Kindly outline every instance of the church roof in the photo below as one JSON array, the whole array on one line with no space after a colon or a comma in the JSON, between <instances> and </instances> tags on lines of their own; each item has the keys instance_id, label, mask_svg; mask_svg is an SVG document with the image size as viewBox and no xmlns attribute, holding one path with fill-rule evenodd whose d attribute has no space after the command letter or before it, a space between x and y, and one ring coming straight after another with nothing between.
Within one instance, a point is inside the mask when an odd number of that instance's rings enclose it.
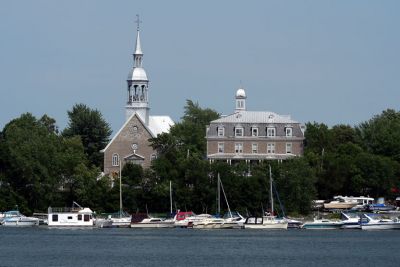
<instances>
[{"instance_id":1,"label":"church roof","mask_svg":"<svg viewBox=\"0 0 400 267\"><path fill-rule=\"evenodd\" d=\"M212 123L299 123L291 119L290 115L280 115L276 113L267 111L240 111L235 113L225 116L211 122Z\"/></svg>"},{"instance_id":2,"label":"church roof","mask_svg":"<svg viewBox=\"0 0 400 267\"><path fill-rule=\"evenodd\" d=\"M121 132L128 124L131 121L132 117L137 116L137 117L142 124L149 132L153 137L157 137L157 135L162 133L165 132L169 132L170 127L174 125L174 123L170 117L168 116L149 116L149 124L150 125L146 126L142 119L137 113L133 113L130 117L119 130L114 136L104 149L99 152L105 152L108 148L120 134Z\"/></svg>"},{"instance_id":3,"label":"church roof","mask_svg":"<svg viewBox=\"0 0 400 267\"><path fill-rule=\"evenodd\" d=\"M154 136L156 136L164 132L169 132L170 127L174 125L174 123L170 117L168 116L149 116L149 128Z\"/></svg>"}]
</instances>

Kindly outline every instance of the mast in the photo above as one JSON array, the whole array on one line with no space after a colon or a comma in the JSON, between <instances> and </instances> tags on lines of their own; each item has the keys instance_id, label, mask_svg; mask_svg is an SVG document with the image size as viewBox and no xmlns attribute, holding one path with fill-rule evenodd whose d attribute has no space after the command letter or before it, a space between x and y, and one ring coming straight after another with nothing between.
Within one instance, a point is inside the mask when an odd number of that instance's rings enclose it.
<instances>
[{"instance_id":1,"label":"mast","mask_svg":"<svg viewBox=\"0 0 400 267\"><path fill-rule=\"evenodd\" d=\"M122 215L122 180L121 175L122 177L121 172L121 162L118 163L120 163L119 166L119 174L120 186L119 190L120 188L120 192L119 196L120 200L120 205L119 216L121 219Z\"/></svg>"},{"instance_id":2,"label":"mast","mask_svg":"<svg viewBox=\"0 0 400 267\"><path fill-rule=\"evenodd\" d=\"M220 174L218 173L217 191L217 205L218 209L217 210L217 214L220 215Z\"/></svg>"},{"instance_id":3,"label":"mast","mask_svg":"<svg viewBox=\"0 0 400 267\"><path fill-rule=\"evenodd\" d=\"M172 188L171 179L170 182L170 213L171 215L173 213L172 208L173 210L172 205Z\"/></svg>"},{"instance_id":4,"label":"mast","mask_svg":"<svg viewBox=\"0 0 400 267\"><path fill-rule=\"evenodd\" d=\"M271 209L271 215L274 215L274 207L273 198L272 183L273 183L272 176L271 165L269 165L269 169L270 183L270 193Z\"/></svg>"},{"instance_id":5,"label":"mast","mask_svg":"<svg viewBox=\"0 0 400 267\"><path fill-rule=\"evenodd\" d=\"M227 206L229 215L232 219L232 213L227 199L224 189L223 185L221 180L219 180L221 188L222 188L222 190Z\"/></svg>"}]
</instances>

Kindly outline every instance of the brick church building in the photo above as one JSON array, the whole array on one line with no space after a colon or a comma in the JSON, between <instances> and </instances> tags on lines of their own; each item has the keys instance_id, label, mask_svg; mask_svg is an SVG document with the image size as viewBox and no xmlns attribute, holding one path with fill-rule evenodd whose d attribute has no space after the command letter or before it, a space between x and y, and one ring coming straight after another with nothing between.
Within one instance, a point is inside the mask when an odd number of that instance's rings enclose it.
<instances>
[{"instance_id":1,"label":"brick church building","mask_svg":"<svg viewBox=\"0 0 400 267\"><path fill-rule=\"evenodd\" d=\"M135 50L133 57L133 69L128 73L127 86L127 97L125 109L126 116L126 120L124 124L108 144L102 151L104 154L104 174L108 175L112 173L118 173L123 166L128 162L141 165L144 169L150 167L151 161L157 157L157 153L150 145L148 139L156 136L164 132L168 132L170 128L174 123L169 116L151 116L149 113L150 109L149 100L149 82L146 72L142 66L143 54L141 47L139 25L137 31Z\"/></svg>"}]
</instances>

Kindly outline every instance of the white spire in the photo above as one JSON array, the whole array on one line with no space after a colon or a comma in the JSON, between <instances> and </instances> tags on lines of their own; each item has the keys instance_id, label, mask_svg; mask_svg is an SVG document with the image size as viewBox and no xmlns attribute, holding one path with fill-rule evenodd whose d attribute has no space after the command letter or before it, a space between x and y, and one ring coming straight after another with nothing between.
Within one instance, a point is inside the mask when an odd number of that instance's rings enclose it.
<instances>
[{"instance_id":1,"label":"white spire","mask_svg":"<svg viewBox=\"0 0 400 267\"><path fill-rule=\"evenodd\" d=\"M141 49L140 36L140 32L138 27L137 31L137 35L136 42L135 50L134 54L137 55L143 55L143 53Z\"/></svg>"}]
</instances>

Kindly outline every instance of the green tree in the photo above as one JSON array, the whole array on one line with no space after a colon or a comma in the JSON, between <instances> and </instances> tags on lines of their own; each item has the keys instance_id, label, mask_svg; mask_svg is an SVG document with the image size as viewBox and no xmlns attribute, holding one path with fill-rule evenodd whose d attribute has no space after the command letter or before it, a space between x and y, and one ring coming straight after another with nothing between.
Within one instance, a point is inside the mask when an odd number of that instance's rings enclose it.
<instances>
[{"instance_id":1,"label":"green tree","mask_svg":"<svg viewBox=\"0 0 400 267\"><path fill-rule=\"evenodd\" d=\"M103 155L100 150L104 149L108 142L112 131L109 125L98 110L94 110L83 104L77 104L73 106L72 110L68 112L69 121L68 126L61 134L66 137L80 136L84 147L84 150L88 157L90 163L102 169L104 164L103 159Z\"/></svg>"},{"instance_id":2,"label":"green tree","mask_svg":"<svg viewBox=\"0 0 400 267\"><path fill-rule=\"evenodd\" d=\"M358 137L361 143L367 151L371 153L390 157L396 161L400 162L400 113L392 109L389 109L384 111L379 115L374 116L373 118L366 122L360 124L356 129Z\"/></svg>"}]
</instances>

